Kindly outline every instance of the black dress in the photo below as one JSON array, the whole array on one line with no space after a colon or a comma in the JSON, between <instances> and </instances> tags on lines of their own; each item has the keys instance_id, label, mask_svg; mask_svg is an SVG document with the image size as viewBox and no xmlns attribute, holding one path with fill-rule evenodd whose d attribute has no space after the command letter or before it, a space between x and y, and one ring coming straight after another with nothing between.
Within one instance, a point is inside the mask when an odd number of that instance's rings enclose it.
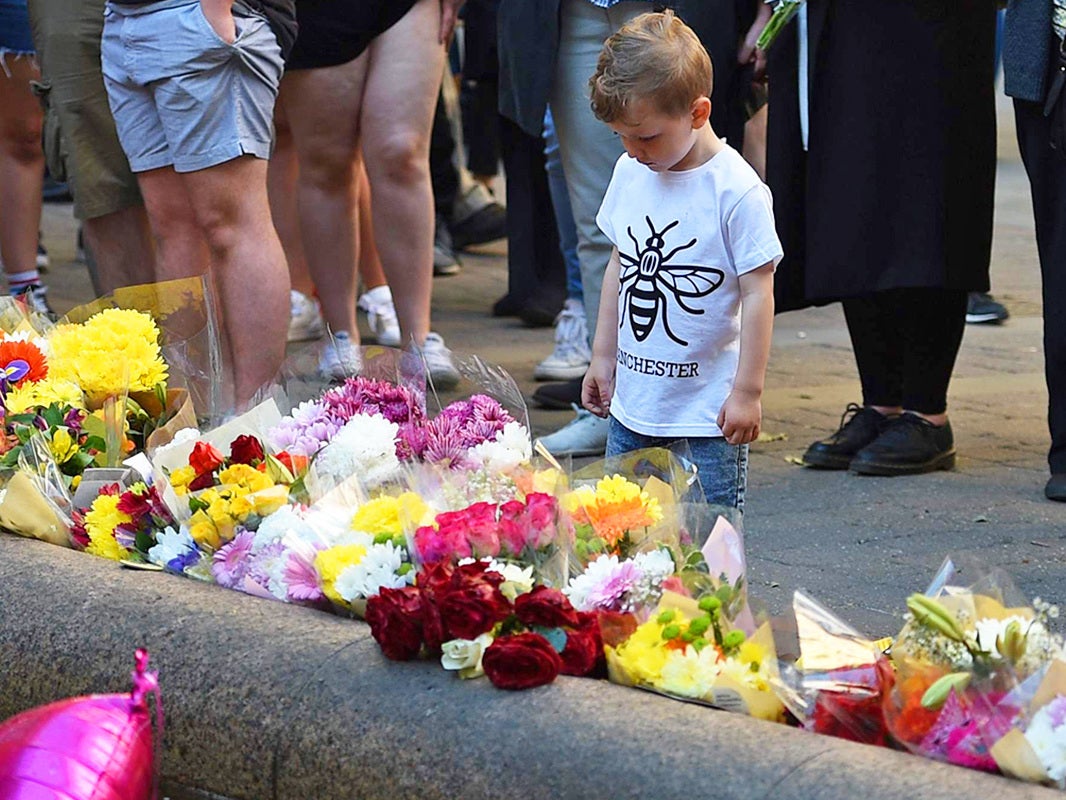
<instances>
[{"instance_id":1,"label":"black dress","mask_svg":"<svg viewBox=\"0 0 1066 800\"><path fill-rule=\"evenodd\" d=\"M798 25L793 21L770 50L767 176L785 256L776 276L777 310L784 311L897 288L937 288L967 291L988 290L996 154L993 75L995 4L990 0L809 0L809 150L805 154L801 144L797 79Z\"/></svg>"},{"instance_id":2,"label":"black dress","mask_svg":"<svg viewBox=\"0 0 1066 800\"><path fill-rule=\"evenodd\" d=\"M299 29L294 48L286 63L286 69L311 69L335 66L350 62L360 55L374 39L402 19L418 0L298 0L296 13Z\"/></svg>"}]
</instances>

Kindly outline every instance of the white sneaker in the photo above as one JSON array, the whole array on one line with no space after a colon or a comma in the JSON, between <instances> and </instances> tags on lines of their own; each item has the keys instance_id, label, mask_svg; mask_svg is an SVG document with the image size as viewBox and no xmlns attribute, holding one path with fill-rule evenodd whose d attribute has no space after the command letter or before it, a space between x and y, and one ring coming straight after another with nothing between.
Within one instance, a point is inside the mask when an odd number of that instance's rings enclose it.
<instances>
[{"instance_id":1,"label":"white sneaker","mask_svg":"<svg viewBox=\"0 0 1066 800\"><path fill-rule=\"evenodd\" d=\"M378 344L395 348L401 344L401 333L390 289L387 285L382 285L368 291L359 298L357 305L359 309L366 312L368 325Z\"/></svg>"},{"instance_id":2,"label":"white sneaker","mask_svg":"<svg viewBox=\"0 0 1066 800\"><path fill-rule=\"evenodd\" d=\"M44 315L50 319L56 320L57 316L47 301L47 287L42 284L38 283L26 286L12 293L12 297L25 305L26 310Z\"/></svg>"},{"instance_id":3,"label":"white sneaker","mask_svg":"<svg viewBox=\"0 0 1066 800\"><path fill-rule=\"evenodd\" d=\"M438 389L447 390L455 387L460 379L460 375L452 359L452 354L438 333L429 332L420 350L426 367L427 377L431 380L434 387Z\"/></svg>"},{"instance_id":4,"label":"white sneaker","mask_svg":"<svg viewBox=\"0 0 1066 800\"><path fill-rule=\"evenodd\" d=\"M296 290L291 290L291 314L287 338L288 342L310 341L319 339L325 334L325 327L318 302Z\"/></svg>"},{"instance_id":5,"label":"white sneaker","mask_svg":"<svg viewBox=\"0 0 1066 800\"><path fill-rule=\"evenodd\" d=\"M583 303L576 299L566 299L562 311L556 316L554 337L555 347L552 353L535 367L533 375L536 381L565 381L583 377L589 365L591 356L588 340L587 322Z\"/></svg>"},{"instance_id":6,"label":"white sneaker","mask_svg":"<svg viewBox=\"0 0 1066 800\"><path fill-rule=\"evenodd\" d=\"M539 440L550 453L556 456L601 456L605 453L609 426L608 419L597 417L587 410L574 405L577 417L559 430Z\"/></svg>"},{"instance_id":7,"label":"white sneaker","mask_svg":"<svg viewBox=\"0 0 1066 800\"><path fill-rule=\"evenodd\" d=\"M356 377L362 370L362 361L358 346L353 343L348 332L340 331L333 334L323 343L318 366L319 373L324 379L332 381L343 381L350 377Z\"/></svg>"}]
</instances>

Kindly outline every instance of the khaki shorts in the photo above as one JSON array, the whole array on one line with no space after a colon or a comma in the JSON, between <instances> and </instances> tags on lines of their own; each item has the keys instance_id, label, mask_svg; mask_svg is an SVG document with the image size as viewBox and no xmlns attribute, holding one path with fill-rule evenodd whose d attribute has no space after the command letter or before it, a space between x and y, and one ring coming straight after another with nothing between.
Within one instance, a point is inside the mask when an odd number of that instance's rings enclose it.
<instances>
[{"instance_id":1,"label":"khaki shorts","mask_svg":"<svg viewBox=\"0 0 1066 800\"><path fill-rule=\"evenodd\" d=\"M80 219L90 219L107 215L142 203L137 183L119 143L104 87L100 63L100 43L103 25L104 0L28 0L34 40L42 72L42 81L37 90L45 110L45 153L49 171L56 180L68 180L74 199L74 213Z\"/></svg>"}]
</instances>

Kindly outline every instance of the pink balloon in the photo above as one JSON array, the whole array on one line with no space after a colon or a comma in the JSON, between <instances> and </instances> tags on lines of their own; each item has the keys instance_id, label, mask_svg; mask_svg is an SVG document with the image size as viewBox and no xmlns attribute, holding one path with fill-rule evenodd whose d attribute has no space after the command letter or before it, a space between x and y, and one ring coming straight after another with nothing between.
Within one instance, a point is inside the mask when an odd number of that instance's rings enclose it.
<instances>
[{"instance_id":1,"label":"pink balloon","mask_svg":"<svg viewBox=\"0 0 1066 800\"><path fill-rule=\"evenodd\" d=\"M0 800L150 800L155 796L154 785L152 722L147 705L147 693L156 694L157 716L161 727L161 711L155 673L146 673L147 653L138 649L133 692L128 694L94 695L67 699L29 710L0 724Z\"/></svg>"}]
</instances>

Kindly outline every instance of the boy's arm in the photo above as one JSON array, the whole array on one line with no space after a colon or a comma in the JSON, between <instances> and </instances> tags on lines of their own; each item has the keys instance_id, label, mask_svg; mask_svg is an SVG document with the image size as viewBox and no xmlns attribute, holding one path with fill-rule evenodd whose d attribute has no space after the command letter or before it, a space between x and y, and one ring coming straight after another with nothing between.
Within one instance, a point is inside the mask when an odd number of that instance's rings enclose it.
<instances>
[{"instance_id":1,"label":"boy's arm","mask_svg":"<svg viewBox=\"0 0 1066 800\"><path fill-rule=\"evenodd\" d=\"M758 437L761 424L761 399L771 344L774 309L773 284L773 263L768 264L740 276L741 306L741 321L739 363L733 388L719 414L717 422L728 442L734 445L750 443Z\"/></svg>"},{"instance_id":2,"label":"boy's arm","mask_svg":"<svg viewBox=\"0 0 1066 800\"><path fill-rule=\"evenodd\" d=\"M608 416L613 395L618 332L618 304L620 261L617 248L614 248L604 276L590 364L582 384L582 404L592 413L604 418Z\"/></svg>"}]
</instances>

